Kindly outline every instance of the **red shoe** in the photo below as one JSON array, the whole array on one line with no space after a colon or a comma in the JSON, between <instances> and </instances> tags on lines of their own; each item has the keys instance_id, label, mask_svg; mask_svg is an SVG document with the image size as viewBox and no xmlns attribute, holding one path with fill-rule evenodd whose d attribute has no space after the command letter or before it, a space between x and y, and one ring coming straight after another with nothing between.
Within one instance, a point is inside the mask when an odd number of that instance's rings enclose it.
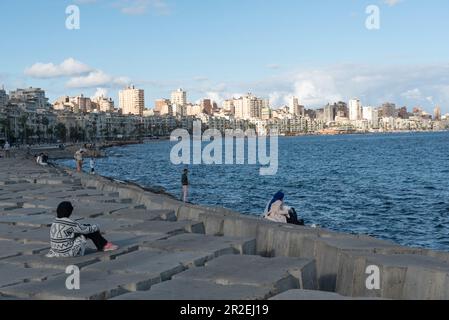
<instances>
[{"instance_id":1,"label":"red shoe","mask_svg":"<svg viewBox=\"0 0 449 320\"><path fill-rule=\"evenodd\" d=\"M119 247L118 246L113 244L110 242L109 241L103 249L104 252L116 251Z\"/></svg>"}]
</instances>

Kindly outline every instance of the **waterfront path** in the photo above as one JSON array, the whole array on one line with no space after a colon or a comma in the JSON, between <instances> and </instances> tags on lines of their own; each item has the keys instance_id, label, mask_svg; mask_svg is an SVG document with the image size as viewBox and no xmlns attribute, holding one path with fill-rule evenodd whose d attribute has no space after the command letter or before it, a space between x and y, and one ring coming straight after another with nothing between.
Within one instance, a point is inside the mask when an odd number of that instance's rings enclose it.
<instances>
[{"instance_id":1,"label":"waterfront path","mask_svg":"<svg viewBox=\"0 0 449 320\"><path fill-rule=\"evenodd\" d=\"M17 159L0 159L0 299L86 299L153 300L164 299L187 300L242 300L283 299L288 300L374 298L399 299L449 299L449 254L427 250L401 247L391 243L364 236L341 234L325 230L275 224L219 208L208 208L184 204L164 195L156 195L135 186L95 176L75 173L67 169L39 166L31 160L21 159L19 155ZM120 246L117 252L99 253L90 248L85 257L57 259L45 258L49 248L49 228L54 218L56 207L62 201L72 201L75 209L73 217L83 223L99 224L106 238ZM366 286L366 266L377 265L381 270L380 290L369 290ZM80 290L69 290L66 286L66 267L76 264L80 269Z\"/></svg>"}]
</instances>

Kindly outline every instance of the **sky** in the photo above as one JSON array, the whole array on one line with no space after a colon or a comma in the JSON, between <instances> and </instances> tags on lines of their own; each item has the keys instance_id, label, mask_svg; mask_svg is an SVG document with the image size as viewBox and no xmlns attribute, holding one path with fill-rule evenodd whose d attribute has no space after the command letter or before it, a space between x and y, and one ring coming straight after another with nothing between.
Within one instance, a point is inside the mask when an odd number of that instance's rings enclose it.
<instances>
[{"instance_id":1,"label":"sky","mask_svg":"<svg viewBox=\"0 0 449 320\"><path fill-rule=\"evenodd\" d=\"M202 98L211 98L219 102L249 92L269 100L274 108L285 104L291 96L298 96L302 104L310 108L321 107L329 102L344 101L357 97L366 105L377 106L387 101L411 108L419 106L430 112L439 104L445 114L449 112L449 1L444 0L207 0L4 0L0 2L0 83L8 90L31 86L44 88L51 101L62 95L78 95L93 96L104 93L117 101L118 91L129 83L145 90L146 107L153 107L155 98L170 98L170 92L178 88L187 89L190 102L194 102ZM66 8L76 4L80 12L80 28L72 30L66 27ZM379 29L369 29L366 25L373 11L367 12L367 6L376 6L379 10Z\"/></svg>"}]
</instances>

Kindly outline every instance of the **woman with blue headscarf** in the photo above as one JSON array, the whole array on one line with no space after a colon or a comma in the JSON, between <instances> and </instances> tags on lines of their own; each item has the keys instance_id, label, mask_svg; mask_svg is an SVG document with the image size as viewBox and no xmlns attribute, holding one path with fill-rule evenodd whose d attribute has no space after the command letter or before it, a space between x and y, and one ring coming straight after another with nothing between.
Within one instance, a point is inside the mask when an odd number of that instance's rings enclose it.
<instances>
[{"instance_id":1,"label":"woman with blue headscarf","mask_svg":"<svg viewBox=\"0 0 449 320\"><path fill-rule=\"evenodd\" d=\"M287 221L290 217L289 212L290 208L284 205L284 199L285 195L282 191L278 191L273 197L268 204L265 210L264 217L265 218L271 221L283 223L287 223Z\"/></svg>"},{"instance_id":2,"label":"woman with blue headscarf","mask_svg":"<svg viewBox=\"0 0 449 320\"><path fill-rule=\"evenodd\" d=\"M282 191L278 191L268 203L264 213L264 218L274 222L295 224L296 225L304 225L304 221L298 219L295 209L289 207L284 204L284 199L285 195Z\"/></svg>"}]
</instances>

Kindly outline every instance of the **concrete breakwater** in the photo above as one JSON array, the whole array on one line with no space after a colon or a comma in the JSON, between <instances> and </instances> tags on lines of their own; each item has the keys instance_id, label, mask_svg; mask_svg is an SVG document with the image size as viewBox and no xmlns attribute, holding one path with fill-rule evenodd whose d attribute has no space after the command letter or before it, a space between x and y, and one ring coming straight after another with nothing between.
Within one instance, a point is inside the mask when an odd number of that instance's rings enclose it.
<instances>
[{"instance_id":1,"label":"concrete breakwater","mask_svg":"<svg viewBox=\"0 0 449 320\"><path fill-rule=\"evenodd\" d=\"M67 169L39 167L29 160L5 160L1 162L0 181L0 298L39 299L270 299L350 299L354 298L411 299L449 299L449 253L407 247L361 235L348 235L327 230L278 224L247 216L221 208L211 208L182 203L167 196L155 194L136 186L101 177L75 173ZM48 246L48 228L53 219L57 203L70 199L75 205L75 215L84 221L100 224L106 237L120 245L120 251L111 253L90 253L81 258L67 259L48 259L44 257ZM81 289L76 291L67 290L65 269L69 264L81 267ZM380 272L380 289L369 290L366 283L369 276L366 272L368 266L377 266Z\"/></svg>"}]
</instances>

